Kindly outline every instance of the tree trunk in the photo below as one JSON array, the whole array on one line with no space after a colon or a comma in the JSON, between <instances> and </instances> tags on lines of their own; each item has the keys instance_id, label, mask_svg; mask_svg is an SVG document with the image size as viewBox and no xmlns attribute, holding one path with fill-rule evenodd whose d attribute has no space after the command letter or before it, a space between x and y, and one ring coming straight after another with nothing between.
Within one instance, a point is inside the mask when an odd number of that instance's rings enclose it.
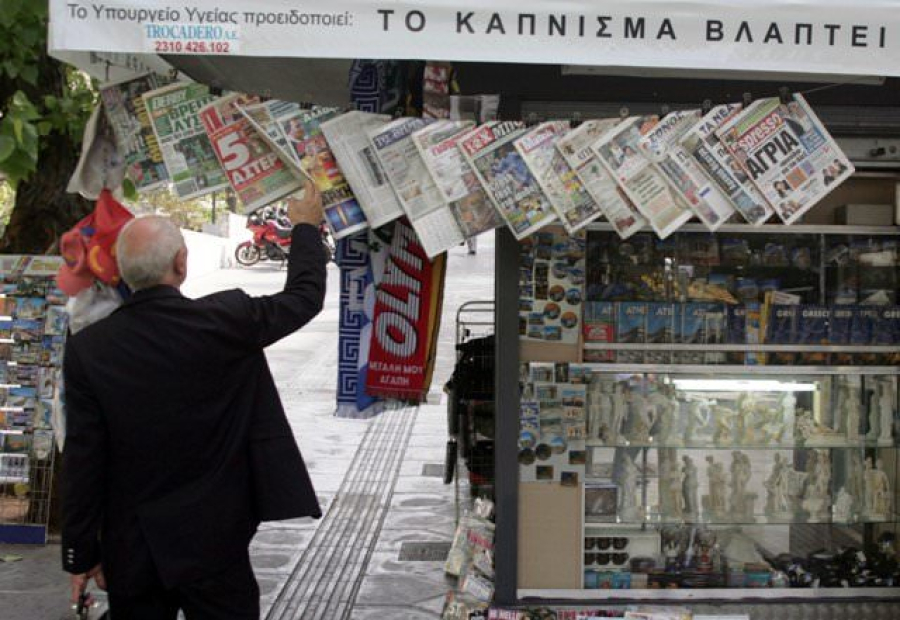
<instances>
[{"instance_id":1,"label":"tree trunk","mask_svg":"<svg viewBox=\"0 0 900 620\"><path fill-rule=\"evenodd\" d=\"M20 183L17 189L14 209L0 245L0 252L14 254L43 254L54 247L59 237L63 233L92 209L92 205L80 196L66 193L69 178L74 171L80 155L80 137L76 142L68 134L55 131L41 138L37 171L28 181ZM0 100L6 101L17 88L21 88L35 104L39 105L45 95L63 96L66 88L66 66L43 53L39 63L39 78L37 86L31 87L7 82L0 85Z\"/></svg>"}]
</instances>

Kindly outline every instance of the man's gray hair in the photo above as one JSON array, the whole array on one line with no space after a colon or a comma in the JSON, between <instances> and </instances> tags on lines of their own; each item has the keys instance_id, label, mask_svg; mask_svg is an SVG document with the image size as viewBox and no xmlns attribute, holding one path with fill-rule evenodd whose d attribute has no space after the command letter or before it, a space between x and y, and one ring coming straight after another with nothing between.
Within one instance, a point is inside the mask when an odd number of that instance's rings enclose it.
<instances>
[{"instance_id":1,"label":"man's gray hair","mask_svg":"<svg viewBox=\"0 0 900 620\"><path fill-rule=\"evenodd\" d=\"M131 220L120 231L116 246L116 255L121 277L133 291L137 291L159 285L171 270L176 255L185 245L181 231L169 218L160 216L147 216ZM137 224L144 234L137 235L133 229Z\"/></svg>"}]
</instances>

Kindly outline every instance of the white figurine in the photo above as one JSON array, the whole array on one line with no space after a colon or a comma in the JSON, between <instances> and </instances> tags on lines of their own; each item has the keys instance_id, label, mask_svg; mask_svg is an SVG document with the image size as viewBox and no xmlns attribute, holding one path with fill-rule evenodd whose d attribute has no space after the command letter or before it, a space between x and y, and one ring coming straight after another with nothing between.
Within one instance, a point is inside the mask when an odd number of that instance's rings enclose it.
<instances>
[{"instance_id":1,"label":"white figurine","mask_svg":"<svg viewBox=\"0 0 900 620\"><path fill-rule=\"evenodd\" d=\"M849 441L855 441L859 439L859 428L861 415L859 399L857 390L852 390L849 386L845 385L841 387L841 397L839 400L843 399L843 408L839 403L838 411L843 412L846 422L846 436Z\"/></svg>"},{"instance_id":2,"label":"white figurine","mask_svg":"<svg viewBox=\"0 0 900 620\"><path fill-rule=\"evenodd\" d=\"M650 431L654 422L653 411L645 397L636 391L632 391L629 399L630 431L627 438L631 444L645 445L649 443L650 439Z\"/></svg>"},{"instance_id":3,"label":"white figurine","mask_svg":"<svg viewBox=\"0 0 900 620\"><path fill-rule=\"evenodd\" d=\"M685 455L682 458L683 465L682 470L683 479L682 488L684 511L685 515L691 518L696 519L699 515L698 496L697 496L699 485L697 468L691 458Z\"/></svg>"},{"instance_id":4,"label":"white figurine","mask_svg":"<svg viewBox=\"0 0 900 620\"><path fill-rule=\"evenodd\" d=\"M866 439L874 442L879 439L880 431L880 401L881 399L880 392L877 388L873 391L869 402L868 419L868 431L866 435Z\"/></svg>"},{"instance_id":5,"label":"white figurine","mask_svg":"<svg viewBox=\"0 0 900 620\"><path fill-rule=\"evenodd\" d=\"M866 502L865 491L865 477L862 460L859 452L853 450L850 454L850 458L847 470L847 476L846 483L844 487L848 493L852 496L854 503L857 507L864 507Z\"/></svg>"},{"instance_id":6,"label":"white figurine","mask_svg":"<svg viewBox=\"0 0 900 620\"><path fill-rule=\"evenodd\" d=\"M683 516L683 498L682 493L683 477L677 461L674 451L664 451L660 450L660 468L661 472L660 485L660 511L664 520L681 520Z\"/></svg>"},{"instance_id":7,"label":"white figurine","mask_svg":"<svg viewBox=\"0 0 900 620\"><path fill-rule=\"evenodd\" d=\"M767 494L765 510L767 514L772 515L787 511L788 503L784 493L784 489L783 482L786 476L785 471L787 467L786 461L782 458L781 454L776 453L774 456L774 463L770 474L764 484Z\"/></svg>"},{"instance_id":8,"label":"white figurine","mask_svg":"<svg viewBox=\"0 0 900 620\"><path fill-rule=\"evenodd\" d=\"M838 493L832 511L832 518L834 522L841 523L848 523L853 521L853 513L854 499L852 495L848 492L846 487L842 487Z\"/></svg>"},{"instance_id":9,"label":"white figurine","mask_svg":"<svg viewBox=\"0 0 900 620\"><path fill-rule=\"evenodd\" d=\"M612 415L612 400L609 394L609 383L601 380L599 375L594 375L589 388L590 403L588 413L588 436L593 439L598 439L610 444L610 430Z\"/></svg>"},{"instance_id":10,"label":"white figurine","mask_svg":"<svg viewBox=\"0 0 900 620\"><path fill-rule=\"evenodd\" d=\"M627 455L623 455L622 469L620 490L619 513L619 519L626 522L637 520L639 516L638 512L638 494L637 490L638 484L639 470L631 457Z\"/></svg>"},{"instance_id":11,"label":"white figurine","mask_svg":"<svg viewBox=\"0 0 900 620\"><path fill-rule=\"evenodd\" d=\"M702 440L701 431L708 425L710 418L710 407L708 401L695 400L690 403L688 410L689 413L685 432L686 442L689 444Z\"/></svg>"},{"instance_id":12,"label":"white figurine","mask_svg":"<svg viewBox=\"0 0 900 620\"><path fill-rule=\"evenodd\" d=\"M708 464L707 470L707 474L709 485L709 493L707 497L707 509L713 516L720 517L725 514L727 506L727 478L723 464L715 461L714 457L710 455L705 458Z\"/></svg>"},{"instance_id":13,"label":"white figurine","mask_svg":"<svg viewBox=\"0 0 900 620\"><path fill-rule=\"evenodd\" d=\"M716 404L711 407L715 425L715 429L713 439L716 444L725 445L730 445L734 443L735 437L733 426L733 422L736 416L736 412L730 408Z\"/></svg>"},{"instance_id":14,"label":"white figurine","mask_svg":"<svg viewBox=\"0 0 900 620\"><path fill-rule=\"evenodd\" d=\"M893 445L894 398L893 399L894 385L892 380L880 382L881 392L879 400L879 434L878 441L880 445ZM876 393L880 392L876 388Z\"/></svg>"},{"instance_id":15,"label":"white figurine","mask_svg":"<svg viewBox=\"0 0 900 620\"><path fill-rule=\"evenodd\" d=\"M612 409L608 443L612 445L621 444L622 425L624 421L627 408L624 391L622 384L617 383L614 388L612 399Z\"/></svg>"},{"instance_id":16,"label":"white figurine","mask_svg":"<svg viewBox=\"0 0 900 620\"><path fill-rule=\"evenodd\" d=\"M806 485L802 505L803 509L810 514L810 520L821 520L827 513L831 475L831 467L828 452L824 450L817 450L812 452L808 464Z\"/></svg>"},{"instance_id":17,"label":"white figurine","mask_svg":"<svg viewBox=\"0 0 900 620\"><path fill-rule=\"evenodd\" d=\"M665 385L649 397L649 403L655 413L656 427L655 444L663 446L681 444L680 439L676 433L677 415L679 404L674 395L674 390L669 386Z\"/></svg>"},{"instance_id":18,"label":"white figurine","mask_svg":"<svg viewBox=\"0 0 900 620\"><path fill-rule=\"evenodd\" d=\"M753 501L756 497L746 491L751 477L751 469L749 458L740 451L736 451L732 453L731 478L731 484L732 488L730 506L731 518L738 521L753 521Z\"/></svg>"},{"instance_id":19,"label":"white figurine","mask_svg":"<svg viewBox=\"0 0 900 620\"><path fill-rule=\"evenodd\" d=\"M884 520L888 518L891 508L889 480L882 468L882 460L878 460L873 469L871 457L865 460L865 500L866 517L875 520Z\"/></svg>"}]
</instances>

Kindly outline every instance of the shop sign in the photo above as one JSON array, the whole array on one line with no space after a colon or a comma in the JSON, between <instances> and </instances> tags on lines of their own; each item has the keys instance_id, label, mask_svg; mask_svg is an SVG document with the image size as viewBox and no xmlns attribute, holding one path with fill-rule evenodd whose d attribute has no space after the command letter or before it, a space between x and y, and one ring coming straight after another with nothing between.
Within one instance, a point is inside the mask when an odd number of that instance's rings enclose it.
<instances>
[{"instance_id":1,"label":"shop sign","mask_svg":"<svg viewBox=\"0 0 900 620\"><path fill-rule=\"evenodd\" d=\"M861 75L900 76L900 2L893 0L762 0L750 3L733 0L710 0L686 3L661 0L632 0L548 2L544 0L498 0L494 2L431 0L421 1L314 0L298 3L275 0L51 0L50 52L93 51L124 53L230 55L312 58L368 58L531 63Z\"/></svg>"}]
</instances>

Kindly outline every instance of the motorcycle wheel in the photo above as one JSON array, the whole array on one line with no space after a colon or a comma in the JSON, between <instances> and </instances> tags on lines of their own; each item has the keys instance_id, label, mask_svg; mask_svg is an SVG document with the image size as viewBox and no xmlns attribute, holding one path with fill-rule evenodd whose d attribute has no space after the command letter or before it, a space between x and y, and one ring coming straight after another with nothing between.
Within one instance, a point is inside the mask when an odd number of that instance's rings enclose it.
<instances>
[{"instance_id":1,"label":"motorcycle wheel","mask_svg":"<svg viewBox=\"0 0 900 620\"><path fill-rule=\"evenodd\" d=\"M238 245L235 252L235 258L238 263L243 266L251 266L260 261L260 251L258 247L249 243Z\"/></svg>"}]
</instances>

